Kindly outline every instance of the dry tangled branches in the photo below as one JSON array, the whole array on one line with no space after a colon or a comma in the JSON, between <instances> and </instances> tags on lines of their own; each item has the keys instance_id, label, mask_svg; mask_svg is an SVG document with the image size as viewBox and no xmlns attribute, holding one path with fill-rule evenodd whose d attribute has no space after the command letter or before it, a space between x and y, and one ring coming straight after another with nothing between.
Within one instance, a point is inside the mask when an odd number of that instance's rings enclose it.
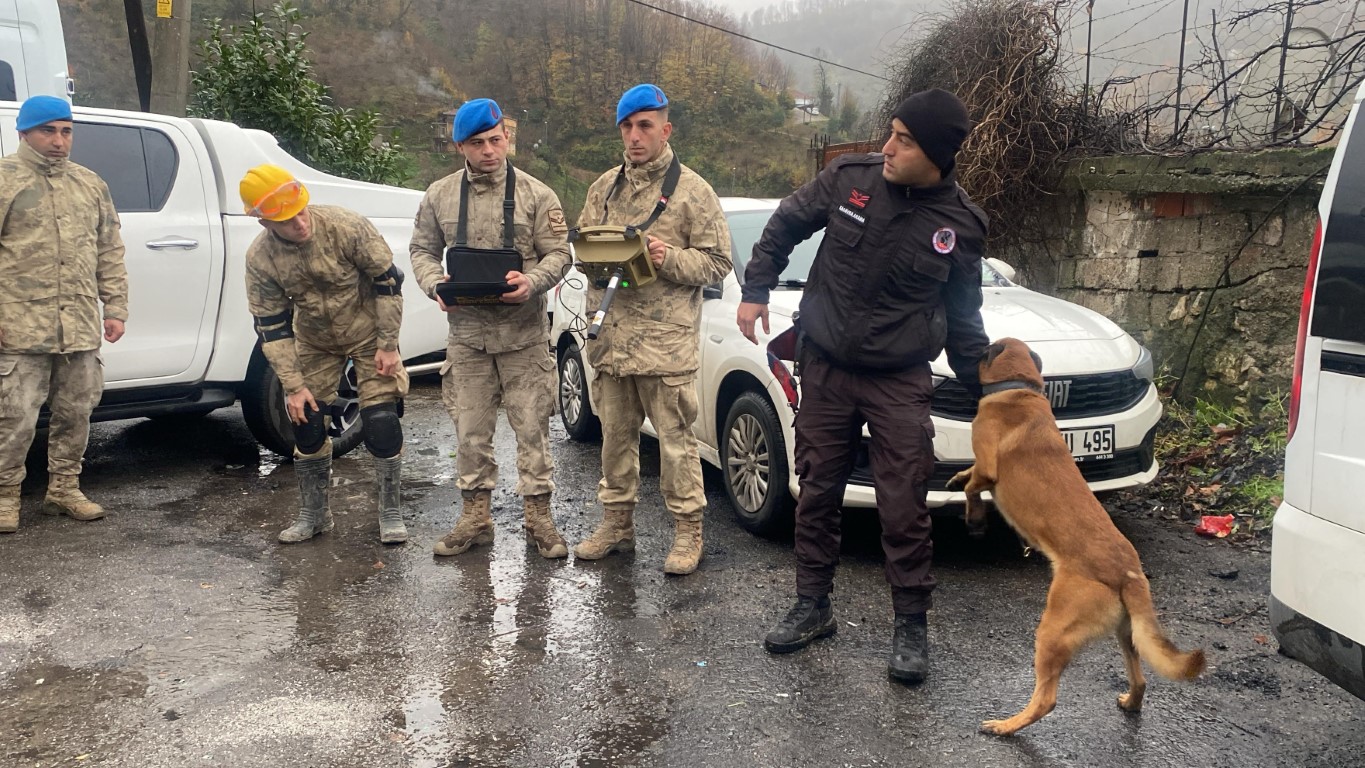
<instances>
[{"instance_id":1,"label":"dry tangled branches","mask_svg":"<svg viewBox=\"0 0 1365 768\"><path fill-rule=\"evenodd\" d=\"M1040 202L1054 192L1058 160L1068 151L1102 138L1103 131L1083 118L1079 93L1067 89L1059 59L1060 13L1065 0L963 0L937 21L925 37L909 44L892 80L896 83L882 107L883 126L898 103L913 92L935 87L951 90L964 100L975 126L958 159L959 182L992 217L992 238L997 245L1038 235Z\"/></svg>"}]
</instances>

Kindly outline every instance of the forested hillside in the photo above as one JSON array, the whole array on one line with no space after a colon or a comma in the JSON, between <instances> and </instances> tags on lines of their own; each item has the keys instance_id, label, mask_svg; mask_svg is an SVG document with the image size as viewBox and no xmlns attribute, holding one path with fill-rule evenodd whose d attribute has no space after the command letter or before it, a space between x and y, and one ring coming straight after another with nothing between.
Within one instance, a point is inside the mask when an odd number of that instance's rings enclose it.
<instances>
[{"instance_id":1,"label":"forested hillside","mask_svg":"<svg viewBox=\"0 0 1365 768\"><path fill-rule=\"evenodd\" d=\"M614 105L621 91L639 82L659 83L673 100L674 145L687 163L708 178L721 194L782 195L813 172L806 153L812 129L789 123L791 70L772 54L744 40L623 0L300 0L297 5L318 75L340 106L376 109L416 163L413 185L420 186L451 170L455 156L434 153L435 124L441 112L479 95L494 98L520 122L517 163L554 185L572 211L588 181L620 159L620 138L614 128ZM79 104L135 108L137 102L121 4L106 0L60 0ZM213 17L232 25L271 8L265 0L194 0L195 36L203 37ZM738 27L738 21L705 4L680 0L655 0L651 3L726 28Z\"/></svg>"}]
</instances>

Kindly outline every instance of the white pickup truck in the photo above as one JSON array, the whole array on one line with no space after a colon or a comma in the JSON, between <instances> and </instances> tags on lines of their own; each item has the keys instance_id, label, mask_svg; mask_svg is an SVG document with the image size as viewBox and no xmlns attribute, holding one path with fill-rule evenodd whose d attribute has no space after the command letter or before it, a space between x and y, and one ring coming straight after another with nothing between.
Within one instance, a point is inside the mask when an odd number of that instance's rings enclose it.
<instances>
[{"instance_id":1,"label":"white pickup truck","mask_svg":"<svg viewBox=\"0 0 1365 768\"><path fill-rule=\"evenodd\" d=\"M72 160L98 173L108 184L121 219L129 278L130 314L124 339L103 348L106 391L93 420L204 414L240 401L247 425L263 446L287 456L292 450L292 428L284 414L282 387L260 351L245 297L244 260L248 246L262 230L256 220L244 215L236 187L248 168L267 162L288 168L308 187L313 203L346 206L366 216L378 227L406 275L412 275L407 249L421 192L336 178L311 168L285 153L270 134L216 121L76 107ZM411 278L404 283L405 307L399 347L412 373L428 370L444 360L447 319ZM0 148L6 156L17 150L17 102L0 100ZM336 446L338 455L361 442L354 406ZM342 382L342 397L355 396L349 369Z\"/></svg>"}]
</instances>

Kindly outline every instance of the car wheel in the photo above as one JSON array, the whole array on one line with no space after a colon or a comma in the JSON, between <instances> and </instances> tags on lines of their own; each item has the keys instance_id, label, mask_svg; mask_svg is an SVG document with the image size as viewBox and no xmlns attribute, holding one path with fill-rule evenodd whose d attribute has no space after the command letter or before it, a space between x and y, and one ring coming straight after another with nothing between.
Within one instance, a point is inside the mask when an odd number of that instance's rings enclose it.
<instances>
[{"instance_id":1,"label":"car wheel","mask_svg":"<svg viewBox=\"0 0 1365 768\"><path fill-rule=\"evenodd\" d=\"M593 411L589 395L586 370L580 348L576 345L571 345L560 354L558 363L559 383L558 404L562 422L569 437L576 441L589 441L600 437L600 421Z\"/></svg>"},{"instance_id":2,"label":"car wheel","mask_svg":"<svg viewBox=\"0 0 1365 768\"><path fill-rule=\"evenodd\" d=\"M285 393L277 375L269 364L253 365L241 397L243 416L252 435L266 448L282 456L292 457L294 448L293 426L288 417L285 406ZM338 396L352 400L341 420L342 435L333 438L333 457L342 456L363 442L354 365L348 361L338 386Z\"/></svg>"},{"instance_id":3,"label":"car wheel","mask_svg":"<svg viewBox=\"0 0 1365 768\"><path fill-rule=\"evenodd\" d=\"M720 441L720 460L726 491L740 526L753 533L767 536L781 533L791 528L793 520L794 501L788 489L790 475L784 438L777 413L767 398L756 392L745 392L733 402L726 417Z\"/></svg>"}]
</instances>

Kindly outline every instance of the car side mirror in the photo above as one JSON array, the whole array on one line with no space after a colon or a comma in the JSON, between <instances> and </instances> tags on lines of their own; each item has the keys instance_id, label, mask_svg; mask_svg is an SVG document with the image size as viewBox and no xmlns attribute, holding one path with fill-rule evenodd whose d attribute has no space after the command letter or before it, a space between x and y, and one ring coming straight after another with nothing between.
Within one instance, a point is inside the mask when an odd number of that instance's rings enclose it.
<instances>
[{"instance_id":1,"label":"car side mirror","mask_svg":"<svg viewBox=\"0 0 1365 768\"><path fill-rule=\"evenodd\" d=\"M992 258L985 259L999 274L1012 283L1016 283L1016 269L1009 264L997 258Z\"/></svg>"},{"instance_id":2,"label":"car side mirror","mask_svg":"<svg viewBox=\"0 0 1365 768\"><path fill-rule=\"evenodd\" d=\"M714 284L703 287L703 299L719 299L723 297L723 286L719 283Z\"/></svg>"}]
</instances>

